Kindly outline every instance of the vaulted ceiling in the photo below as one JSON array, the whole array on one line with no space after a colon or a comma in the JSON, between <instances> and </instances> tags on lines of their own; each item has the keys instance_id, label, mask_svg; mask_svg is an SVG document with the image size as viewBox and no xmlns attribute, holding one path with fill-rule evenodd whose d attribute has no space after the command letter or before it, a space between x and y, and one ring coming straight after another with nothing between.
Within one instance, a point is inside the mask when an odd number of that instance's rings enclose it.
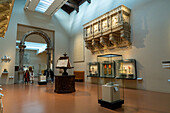
<instances>
[{"instance_id":1,"label":"vaulted ceiling","mask_svg":"<svg viewBox=\"0 0 170 113\"><path fill-rule=\"evenodd\" d=\"M79 6L86 1L89 3L91 3L91 0L27 0L25 5L24 9L28 10L41 12L47 15L51 15L51 16L55 14L60 8L62 9L69 14L75 10L78 12L79 12Z\"/></svg>"},{"instance_id":2,"label":"vaulted ceiling","mask_svg":"<svg viewBox=\"0 0 170 113\"><path fill-rule=\"evenodd\" d=\"M5 34L7 30L10 18L13 6L14 0L0 0L0 37L5 37Z\"/></svg>"}]
</instances>

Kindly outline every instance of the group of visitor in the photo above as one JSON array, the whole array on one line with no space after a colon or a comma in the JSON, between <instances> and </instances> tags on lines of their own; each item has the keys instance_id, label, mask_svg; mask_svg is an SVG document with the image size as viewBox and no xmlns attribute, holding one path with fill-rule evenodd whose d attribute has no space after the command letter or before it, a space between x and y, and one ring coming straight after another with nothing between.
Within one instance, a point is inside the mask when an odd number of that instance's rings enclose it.
<instances>
[{"instance_id":1,"label":"group of visitor","mask_svg":"<svg viewBox=\"0 0 170 113\"><path fill-rule=\"evenodd\" d=\"M29 70L26 70L24 74L24 80L25 84L32 83L30 84L34 83L34 73L31 66L30 68L29 66ZM51 81L52 84L54 81L54 72L50 69L49 73L46 69L45 71L44 69L44 74L42 74L48 78L50 73ZM47 79L47 81L48 81L48 80Z\"/></svg>"},{"instance_id":2,"label":"group of visitor","mask_svg":"<svg viewBox=\"0 0 170 113\"><path fill-rule=\"evenodd\" d=\"M29 66L29 70L26 70L25 74L24 75L24 80L25 84L32 83L30 84L34 83L34 73L31 66L30 68Z\"/></svg>"}]
</instances>

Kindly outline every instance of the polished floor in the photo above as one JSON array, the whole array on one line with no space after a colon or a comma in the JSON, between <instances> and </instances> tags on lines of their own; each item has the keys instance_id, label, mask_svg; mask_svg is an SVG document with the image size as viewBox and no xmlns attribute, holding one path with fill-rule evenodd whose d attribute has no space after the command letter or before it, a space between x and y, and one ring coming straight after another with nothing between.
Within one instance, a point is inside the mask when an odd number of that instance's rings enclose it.
<instances>
[{"instance_id":1,"label":"polished floor","mask_svg":"<svg viewBox=\"0 0 170 113\"><path fill-rule=\"evenodd\" d=\"M54 84L49 83L48 85L39 85L35 83L36 84L25 85L21 84L9 85L4 85L2 86L3 90L2 92L5 96L3 97L4 113L170 113L170 94L147 91L141 90L125 89L125 104L120 108L115 110L111 110L100 106L97 102L97 85L91 84L80 83L76 83L76 92L74 93L64 94L60 94L54 93Z\"/></svg>"}]
</instances>

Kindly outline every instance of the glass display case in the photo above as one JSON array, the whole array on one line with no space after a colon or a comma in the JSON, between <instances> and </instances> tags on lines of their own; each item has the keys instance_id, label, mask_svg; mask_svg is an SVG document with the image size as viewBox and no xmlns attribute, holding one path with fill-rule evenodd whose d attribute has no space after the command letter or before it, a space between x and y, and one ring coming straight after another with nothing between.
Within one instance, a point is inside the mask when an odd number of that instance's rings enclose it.
<instances>
[{"instance_id":1,"label":"glass display case","mask_svg":"<svg viewBox=\"0 0 170 113\"><path fill-rule=\"evenodd\" d=\"M122 58L122 55L112 54L108 54L106 55L99 55L97 58L97 60L100 64L100 77L113 78L117 75L115 74L119 74L117 73L116 72L115 61L120 60L122 60L123 56Z\"/></svg>"},{"instance_id":2,"label":"glass display case","mask_svg":"<svg viewBox=\"0 0 170 113\"><path fill-rule=\"evenodd\" d=\"M136 60L134 59L127 59L125 60L118 60L114 62L116 62L116 66L117 70L116 68L118 74L116 74L116 78L125 79L137 79L136 63Z\"/></svg>"},{"instance_id":3,"label":"glass display case","mask_svg":"<svg viewBox=\"0 0 170 113\"><path fill-rule=\"evenodd\" d=\"M124 59L123 58L122 55L112 54L108 54L106 55L100 55L97 57L97 61L99 62L101 66L100 67L100 78L98 80L98 103L102 105L100 106L106 107L112 109L120 107L124 104L124 87L123 82L121 84L120 79L115 79L114 77L117 71L115 67L115 61ZM123 81L125 80L121 80Z\"/></svg>"},{"instance_id":4,"label":"glass display case","mask_svg":"<svg viewBox=\"0 0 170 113\"><path fill-rule=\"evenodd\" d=\"M110 61L105 61L101 63L102 67L102 73L100 77L114 77L115 75L115 62L114 61L108 62Z\"/></svg>"},{"instance_id":5,"label":"glass display case","mask_svg":"<svg viewBox=\"0 0 170 113\"><path fill-rule=\"evenodd\" d=\"M89 62L88 64L89 68L89 72L88 77L99 77L100 73L100 69L99 71L100 67L100 66L99 62Z\"/></svg>"}]
</instances>

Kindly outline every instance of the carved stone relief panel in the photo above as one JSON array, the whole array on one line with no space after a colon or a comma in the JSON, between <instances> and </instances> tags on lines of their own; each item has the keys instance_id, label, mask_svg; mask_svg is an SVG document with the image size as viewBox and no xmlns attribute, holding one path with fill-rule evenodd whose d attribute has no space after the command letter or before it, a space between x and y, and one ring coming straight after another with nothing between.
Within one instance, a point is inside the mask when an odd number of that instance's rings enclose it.
<instances>
[{"instance_id":1,"label":"carved stone relief panel","mask_svg":"<svg viewBox=\"0 0 170 113\"><path fill-rule=\"evenodd\" d=\"M107 30L108 26L107 25L107 19L104 19L102 22L102 31L103 31Z\"/></svg>"},{"instance_id":2,"label":"carved stone relief panel","mask_svg":"<svg viewBox=\"0 0 170 113\"><path fill-rule=\"evenodd\" d=\"M99 28L98 27L98 23L94 24L93 28L94 26L94 33L96 33L100 30L98 30Z\"/></svg>"},{"instance_id":3,"label":"carved stone relief panel","mask_svg":"<svg viewBox=\"0 0 170 113\"><path fill-rule=\"evenodd\" d=\"M86 36L89 36L91 33L91 27L89 27L87 28L87 32Z\"/></svg>"},{"instance_id":4,"label":"carved stone relief panel","mask_svg":"<svg viewBox=\"0 0 170 113\"><path fill-rule=\"evenodd\" d=\"M100 44L103 46L107 46L108 42L108 39L103 37L100 37Z\"/></svg>"},{"instance_id":5,"label":"carved stone relief panel","mask_svg":"<svg viewBox=\"0 0 170 113\"><path fill-rule=\"evenodd\" d=\"M118 25L119 21L119 15L117 14L115 15L113 15L112 18L112 28L116 27Z\"/></svg>"},{"instance_id":6,"label":"carved stone relief panel","mask_svg":"<svg viewBox=\"0 0 170 113\"><path fill-rule=\"evenodd\" d=\"M92 51L94 49L92 45L92 41L86 41L85 43L85 47L88 47L86 48Z\"/></svg>"},{"instance_id":7,"label":"carved stone relief panel","mask_svg":"<svg viewBox=\"0 0 170 113\"><path fill-rule=\"evenodd\" d=\"M123 15L123 22L128 23L129 23L130 19L129 21L129 16L125 15Z\"/></svg>"},{"instance_id":8,"label":"carved stone relief panel","mask_svg":"<svg viewBox=\"0 0 170 113\"><path fill-rule=\"evenodd\" d=\"M97 50L101 48L102 47L99 41L100 40L97 40L93 39L92 42L92 46L95 47L93 48Z\"/></svg>"},{"instance_id":9,"label":"carved stone relief panel","mask_svg":"<svg viewBox=\"0 0 170 113\"><path fill-rule=\"evenodd\" d=\"M114 35L111 33L109 36L109 40L112 45L112 47L116 48L117 46L118 48L119 41L119 37Z\"/></svg>"},{"instance_id":10,"label":"carved stone relief panel","mask_svg":"<svg viewBox=\"0 0 170 113\"><path fill-rule=\"evenodd\" d=\"M85 42L87 43L86 45L87 49L89 49L93 52L107 49L111 49L121 47L126 47L131 45L130 34L131 33L130 29L130 14L131 10L125 6L123 5L122 5L118 7L93 20L89 22L84 25L84 33L87 35L84 35Z\"/></svg>"}]
</instances>

